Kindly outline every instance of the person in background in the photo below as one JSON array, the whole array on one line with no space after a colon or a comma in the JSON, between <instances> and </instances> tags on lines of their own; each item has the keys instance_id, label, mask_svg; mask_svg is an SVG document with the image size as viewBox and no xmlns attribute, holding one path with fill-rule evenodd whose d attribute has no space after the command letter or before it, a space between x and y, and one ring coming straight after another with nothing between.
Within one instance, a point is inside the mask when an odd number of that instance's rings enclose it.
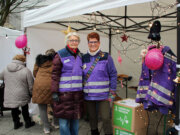
<instances>
[{"instance_id":1,"label":"person in background","mask_svg":"<svg viewBox=\"0 0 180 135\"><path fill-rule=\"evenodd\" d=\"M55 116L59 118L60 130L60 135L78 135L79 121L79 120L82 116L83 108L83 101L82 80L82 61L81 54L78 48L79 42L80 44L80 39L79 35L75 32L70 32L72 33L67 34L65 38L65 41L66 47L58 51L58 52L53 61L52 83L52 87L51 89L53 93L52 96L54 102L53 105L53 111Z\"/></svg>"},{"instance_id":2,"label":"person in background","mask_svg":"<svg viewBox=\"0 0 180 135\"><path fill-rule=\"evenodd\" d=\"M83 55L83 73L84 89L83 87L84 94L84 98L86 103L87 109L89 116L90 125L91 129L91 135L99 135L98 126L98 117L97 112L99 111L101 117L103 122L103 128L105 135L112 135L112 126L110 114L110 103L107 98L111 95L112 96L110 97L115 96L115 92L117 83L117 73L112 57L107 53L101 51L100 46L100 37L98 33L94 32L93 32L87 35L87 37L89 50L88 50L87 54Z\"/></svg>"},{"instance_id":3,"label":"person in background","mask_svg":"<svg viewBox=\"0 0 180 135\"><path fill-rule=\"evenodd\" d=\"M40 116L42 122L44 127L44 129L43 129L45 134L49 134L50 132L50 124L48 120L48 116L47 111L48 104L52 104L52 97L51 86L52 78L51 80L52 72L52 65L53 59L56 53L54 49L50 49L45 52L45 55L39 54L36 58L36 62L34 66L33 73L33 74L35 78L32 95L32 101L33 103L37 103L39 108ZM58 128L58 119L54 118L53 121L52 125L56 128Z\"/></svg>"},{"instance_id":4,"label":"person in background","mask_svg":"<svg viewBox=\"0 0 180 135\"><path fill-rule=\"evenodd\" d=\"M19 107L21 107L22 113L25 123L25 128L28 128L35 125L35 122L31 121L28 110L28 103L30 102L32 94L33 80L34 82L33 77L31 71L26 67L25 66L26 57L23 55L17 55L13 58L12 63L8 64L6 68L0 73L0 80L2 80L5 82L4 99L4 107L9 108L11 108L11 114L13 119L14 125L14 129L17 129L24 125L22 124L24 123L20 122L20 118L19 115L21 114L21 110L20 112Z\"/></svg>"}]
</instances>

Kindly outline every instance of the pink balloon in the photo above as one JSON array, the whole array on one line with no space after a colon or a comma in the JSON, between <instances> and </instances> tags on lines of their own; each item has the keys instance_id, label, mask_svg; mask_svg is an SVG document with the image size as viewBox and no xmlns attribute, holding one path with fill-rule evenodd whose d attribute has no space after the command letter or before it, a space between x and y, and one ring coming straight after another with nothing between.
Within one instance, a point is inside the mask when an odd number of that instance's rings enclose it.
<instances>
[{"instance_id":1,"label":"pink balloon","mask_svg":"<svg viewBox=\"0 0 180 135\"><path fill-rule=\"evenodd\" d=\"M157 70L161 68L163 64L164 58L162 53L160 49L155 48L153 49L148 51L148 52L145 57L145 63L148 68L152 70Z\"/></svg>"},{"instance_id":2,"label":"pink balloon","mask_svg":"<svg viewBox=\"0 0 180 135\"><path fill-rule=\"evenodd\" d=\"M17 37L15 41L15 44L17 48L24 48L27 44L27 39L26 35L22 35L18 37Z\"/></svg>"}]
</instances>

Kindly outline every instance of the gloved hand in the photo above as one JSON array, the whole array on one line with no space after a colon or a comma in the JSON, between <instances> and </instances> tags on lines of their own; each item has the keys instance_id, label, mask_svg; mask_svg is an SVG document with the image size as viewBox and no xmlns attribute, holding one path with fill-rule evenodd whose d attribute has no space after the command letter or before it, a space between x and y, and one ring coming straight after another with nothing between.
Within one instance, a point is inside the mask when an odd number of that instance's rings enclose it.
<instances>
[{"instance_id":1,"label":"gloved hand","mask_svg":"<svg viewBox=\"0 0 180 135\"><path fill-rule=\"evenodd\" d=\"M54 102L59 102L59 94L57 92L53 92L55 93L52 93L52 98Z\"/></svg>"},{"instance_id":2,"label":"gloved hand","mask_svg":"<svg viewBox=\"0 0 180 135\"><path fill-rule=\"evenodd\" d=\"M116 94L113 90L110 90L108 99L106 99L110 102L114 101Z\"/></svg>"},{"instance_id":3,"label":"gloved hand","mask_svg":"<svg viewBox=\"0 0 180 135\"><path fill-rule=\"evenodd\" d=\"M115 91L111 90L110 91L111 95L116 96L116 95Z\"/></svg>"}]
</instances>

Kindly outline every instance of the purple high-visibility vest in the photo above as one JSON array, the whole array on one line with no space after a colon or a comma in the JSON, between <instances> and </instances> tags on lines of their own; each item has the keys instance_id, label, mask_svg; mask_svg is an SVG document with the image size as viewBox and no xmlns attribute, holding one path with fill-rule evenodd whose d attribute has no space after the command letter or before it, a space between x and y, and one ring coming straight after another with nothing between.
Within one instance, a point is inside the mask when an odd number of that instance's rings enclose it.
<instances>
[{"instance_id":1,"label":"purple high-visibility vest","mask_svg":"<svg viewBox=\"0 0 180 135\"><path fill-rule=\"evenodd\" d=\"M137 89L136 102L140 103L144 102L147 92L149 88L150 80L150 74L151 76L150 71L148 68L145 64L145 62L143 62L142 66L142 70L140 79L139 80L139 84Z\"/></svg>"},{"instance_id":2,"label":"purple high-visibility vest","mask_svg":"<svg viewBox=\"0 0 180 135\"><path fill-rule=\"evenodd\" d=\"M107 63L108 65L108 53L103 53L105 54L104 57L100 58L100 59L96 65L92 72L83 89L84 93L85 93L84 98L85 96L85 100L104 100L108 98L110 86L108 70ZM84 77L85 77L96 57L91 57L89 54L87 54L83 56L83 73ZM91 58L95 58L93 59Z\"/></svg>"},{"instance_id":3,"label":"purple high-visibility vest","mask_svg":"<svg viewBox=\"0 0 180 135\"><path fill-rule=\"evenodd\" d=\"M169 108L172 108L173 105L175 100L174 95L176 89L175 88L175 84L172 80L176 78L176 61L177 61L176 57L169 53L167 52L171 49L167 46L164 46L162 52L164 55L164 62L162 68L158 70L154 70L153 74L152 72L152 77L151 82L149 86L149 89L146 96L146 100L150 100L151 101L155 104L159 106L165 106Z\"/></svg>"},{"instance_id":4,"label":"purple high-visibility vest","mask_svg":"<svg viewBox=\"0 0 180 135\"><path fill-rule=\"evenodd\" d=\"M143 103L144 103L144 108L147 109L152 110L153 108L155 109L159 109L161 113L167 114L169 109L175 108L174 107L175 98L176 88L175 84L172 80L176 78L176 62L177 60L175 56L170 53L171 52L172 52L170 48L168 46L164 46L162 50L162 52L164 56L164 62L162 67L158 70L153 70L153 71L147 68L147 66L143 62L141 78L140 79L138 89L137 91L136 102Z\"/></svg>"},{"instance_id":5,"label":"purple high-visibility vest","mask_svg":"<svg viewBox=\"0 0 180 135\"><path fill-rule=\"evenodd\" d=\"M82 89L82 59L78 54L76 58L65 48L63 49L58 51L58 53L59 55L63 66L62 67L60 78L59 87L59 91L62 92L77 91L81 91Z\"/></svg>"}]
</instances>

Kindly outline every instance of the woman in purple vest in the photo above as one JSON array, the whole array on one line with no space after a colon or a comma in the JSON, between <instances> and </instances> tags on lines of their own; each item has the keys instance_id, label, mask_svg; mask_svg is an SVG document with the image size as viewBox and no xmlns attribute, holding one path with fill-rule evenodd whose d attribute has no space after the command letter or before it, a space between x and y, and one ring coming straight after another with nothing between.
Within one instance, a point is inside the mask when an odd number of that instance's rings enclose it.
<instances>
[{"instance_id":1,"label":"woman in purple vest","mask_svg":"<svg viewBox=\"0 0 180 135\"><path fill-rule=\"evenodd\" d=\"M83 89L86 102L87 109L89 116L91 131L91 135L99 135L98 127L98 123L97 108L101 116L103 123L103 128L105 135L112 135L112 125L110 117L110 104L108 100L109 93L110 94L115 94L116 87L117 81L117 72L111 56L107 53L101 51L100 48L100 38L98 33L94 32L93 32L87 35L88 45L89 49L87 54L83 55L83 79L84 89Z\"/></svg>"},{"instance_id":2,"label":"woman in purple vest","mask_svg":"<svg viewBox=\"0 0 180 135\"><path fill-rule=\"evenodd\" d=\"M59 118L60 130L60 135L78 135L79 121L82 115L83 107L83 101L82 80L82 59L80 51L79 52L78 47L80 40L80 38L76 32L72 32L67 35L66 34L65 41L66 46L65 48L58 51L53 61L52 82L51 91L52 89L53 106L53 110L55 117Z\"/></svg>"}]
</instances>

